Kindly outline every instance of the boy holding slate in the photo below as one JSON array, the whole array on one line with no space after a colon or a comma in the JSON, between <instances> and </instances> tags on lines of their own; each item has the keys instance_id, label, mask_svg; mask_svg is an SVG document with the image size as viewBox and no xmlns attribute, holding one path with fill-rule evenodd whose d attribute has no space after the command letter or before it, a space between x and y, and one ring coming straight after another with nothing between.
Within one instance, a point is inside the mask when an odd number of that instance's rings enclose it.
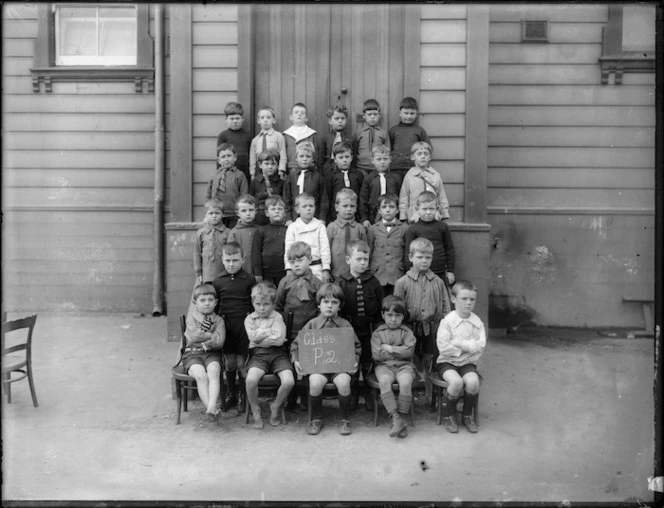
<instances>
[{"instance_id":1,"label":"boy holding slate","mask_svg":"<svg viewBox=\"0 0 664 508\"><path fill-rule=\"evenodd\" d=\"M313 373L309 375L309 403L311 410L311 418L307 432L311 435L319 434L322 428L322 408L323 398L322 393L326 383L331 382L337 387L341 417L339 425L339 431L341 435L351 435L351 428L349 419L351 402L351 378L356 374L359 364L361 349L361 345L353 330L355 353L355 362L352 369L348 372L340 372L331 374L319 373ZM352 324L337 315L344 300L344 293L338 285L331 283L324 283L317 293L316 298L320 311L320 315L306 323L301 330L317 330L329 328L348 328L353 331ZM300 335L291 344L291 360L296 371L300 375L305 374L299 359Z\"/></svg>"}]
</instances>

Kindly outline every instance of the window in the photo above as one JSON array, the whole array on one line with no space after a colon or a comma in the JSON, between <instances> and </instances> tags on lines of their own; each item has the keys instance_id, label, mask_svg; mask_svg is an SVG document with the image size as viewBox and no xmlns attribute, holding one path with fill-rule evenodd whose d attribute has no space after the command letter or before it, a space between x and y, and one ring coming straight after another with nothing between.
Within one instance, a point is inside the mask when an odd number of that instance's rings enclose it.
<instances>
[{"instance_id":1,"label":"window","mask_svg":"<svg viewBox=\"0 0 664 508\"><path fill-rule=\"evenodd\" d=\"M39 4L38 31L32 70L34 92L52 92L52 81L134 81L136 92L153 91L154 83L153 44L148 32L149 4Z\"/></svg>"},{"instance_id":2,"label":"window","mask_svg":"<svg viewBox=\"0 0 664 508\"><path fill-rule=\"evenodd\" d=\"M137 10L135 6L91 7L69 6L56 6L55 15L55 65L136 65L137 35Z\"/></svg>"},{"instance_id":3,"label":"window","mask_svg":"<svg viewBox=\"0 0 664 508\"><path fill-rule=\"evenodd\" d=\"M610 75L614 73L616 86L622 83L622 73L627 72L655 72L655 30L656 8L654 4L628 5L608 5L609 17L607 25L603 28L603 55L599 58L602 71L602 84L608 84Z\"/></svg>"}]
</instances>

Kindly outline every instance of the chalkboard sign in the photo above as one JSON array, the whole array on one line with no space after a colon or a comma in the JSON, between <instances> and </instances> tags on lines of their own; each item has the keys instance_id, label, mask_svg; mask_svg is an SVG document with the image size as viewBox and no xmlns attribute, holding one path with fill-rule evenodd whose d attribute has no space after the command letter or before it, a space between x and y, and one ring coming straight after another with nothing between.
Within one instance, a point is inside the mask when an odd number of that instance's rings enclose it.
<instances>
[{"instance_id":1,"label":"chalkboard sign","mask_svg":"<svg viewBox=\"0 0 664 508\"><path fill-rule=\"evenodd\" d=\"M349 372L353 369L356 361L355 356L355 334L353 328L321 328L323 329L302 330L298 333L299 349L299 361L305 374L319 373L324 374L332 373Z\"/></svg>"}]
</instances>

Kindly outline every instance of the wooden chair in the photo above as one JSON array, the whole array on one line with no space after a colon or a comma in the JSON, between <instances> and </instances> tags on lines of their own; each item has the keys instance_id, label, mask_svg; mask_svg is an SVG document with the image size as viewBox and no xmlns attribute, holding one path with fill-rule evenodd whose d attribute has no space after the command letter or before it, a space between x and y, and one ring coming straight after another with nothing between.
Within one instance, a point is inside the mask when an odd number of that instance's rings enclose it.
<instances>
[{"instance_id":1,"label":"wooden chair","mask_svg":"<svg viewBox=\"0 0 664 508\"><path fill-rule=\"evenodd\" d=\"M374 404L374 425L378 427L378 402L380 399L380 386L374 370L373 362L366 380L367 385L371 388L372 397ZM415 427L415 414L414 410L415 404L413 399L410 408L410 414L411 426ZM392 384L392 390L398 392L399 390L399 383L395 380Z\"/></svg>"},{"instance_id":2,"label":"wooden chair","mask_svg":"<svg viewBox=\"0 0 664 508\"><path fill-rule=\"evenodd\" d=\"M33 315L20 319L3 322L1 326L2 367L1 371L2 375L2 385L6 394L8 403L11 403L11 383L21 380L27 377L34 407L38 407L38 403L34 386L34 382L32 368L32 338L37 315ZM24 340L21 335L21 342L7 346L7 337L11 332L22 331L21 334L14 335L11 341L16 342L18 335L25 334L27 329L27 336ZM14 354L24 350L26 354ZM15 372L17 376L11 377Z\"/></svg>"},{"instance_id":3,"label":"wooden chair","mask_svg":"<svg viewBox=\"0 0 664 508\"><path fill-rule=\"evenodd\" d=\"M182 408L186 413L188 409L188 391L196 392L197 390L195 378L186 373L182 364L182 357L184 352L186 341L185 337L186 325L186 316L182 315L180 317L181 336L180 345L180 358L178 362L172 369L172 377L175 384L177 411L177 417L176 424L180 424L181 414ZM224 383L223 376L223 356L222 361L220 377L220 396L222 400L222 411L225 411L223 404Z\"/></svg>"},{"instance_id":4,"label":"wooden chair","mask_svg":"<svg viewBox=\"0 0 664 508\"><path fill-rule=\"evenodd\" d=\"M442 425L442 401L443 397L447 392L448 383L441 378L435 368L435 361L428 375L432 385L432 391L431 410L437 410L437 424ZM478 405L479 393L473 408L473 414L477 422L479 419ZM459 396L459 402L463 401L464 392L463 388ZM481 386L483 380L482 376L478 373ZM458 404L455 410L458 411Z\"/></svg>"}]
</instances>

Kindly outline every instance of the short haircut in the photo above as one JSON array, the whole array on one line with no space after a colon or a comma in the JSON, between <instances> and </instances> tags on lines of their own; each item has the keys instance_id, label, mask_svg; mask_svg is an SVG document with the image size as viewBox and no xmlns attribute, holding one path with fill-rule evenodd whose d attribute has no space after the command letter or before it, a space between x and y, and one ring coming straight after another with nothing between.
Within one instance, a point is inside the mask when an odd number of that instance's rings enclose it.
<instances>
[{"instance_id":1,"label":"short haircut","mask_svg":"<svg viewBox=\"0 0 664 508\"><path fill-rule=\"evenodd\" d=\"M380 111L380 105L378 101L374 99L368 99L364 101L363 106L363 113L369 110L376 110Z\"/></svg>"},{"instance_id":2,"label":"short haircut","mask_svg":"<svg viewBox=\"0 0 664 508\"><path fill-rule=\"evenodd\" d=\"M386 145L382 144L377 144L379 145L375 145L372 149L372 158L378 154L382 155L386 155L390 156L391 155L391 151L390 150Z\"/></svg>"},{"instance_id":3,"label":"short haircut","mask_svg":"<svg viewBox=\"0 0 664 508\"><path fill-rule=\"evenodd\" d=\"M224 206L222 201L216 198L211 198L207 200L206 200L204 204L204 210L206 214L208 210L210 210L214 209L223 211Z\"/></svg>"},{"instance_id":4,"label":"short haircut","mask_svg":"<svg viewBox=\"0 0 664 508\"><path fill-rule=\"evenodd\" d=\"M237 115L244 116L244 112L243 107L240 103L231 101L226 104L224 111L225 116Z\"/></svg>"},{"instance_id":5,"label":"short haircut","mask_svg":"<svg viewBox=\"0 0 664 508\"><path fill-rule=\"evenodd\" d=\"M348 243L345 250L347 256L351 257L356 250L362 253L370 254L370 248L367 242L360 240L356 240Z\"/></svg>"},{"instance_id":6,"label":"short haircut","mask_svg":"<svg viewBox=\"0 0 664 508\"><path fill-rule=\"evenodd\" d=\"M270 106L263 106L258 110L257 115L257 119L261 112L266 111L270 112L274 119L275 118L276 120L276 114L274 108L273 108Z\"/></svg>"},{"instance_id":7,"label":"short haircut","mask_svg":"<svg viewBox=\"0 0 664 508\"><path fill-rule=\"evenodd\" d=\"M341 142L334 145L332 152L333 156L341 153L350 152L352 156L353 151L353 147L351 143L351 142L345 140Z\"/></svg>"},{"instance_id":8,"label":"short haircut","mask_svg":"<svg viewBox=\"0 0 664 508\"><path fill-rule=\"evenodd\" d=\"M259 283L252 287L251 292L251 296L252 302L261 297L265 297L269 299L273 304L276 298L276 292L277 290L273 283L268 281L264 281Z\"/></svg>"},{"instance_id":9,"label":"short haircut","mask_svg":"<svg viewBox=\"0 0 664 508\"><path fill-rule=\"evenodd\" d=\"M340 286L334 283L324 283L319 289L316 294L316 303L319 304L324 299L337 299L343 305L345 299L343 291Z\"/></svg>"},{"instance_id":10,"label":"short haircut","mask_svg":"<svg viewBox=\"0 0 664 508\"><path fill-rule=\"evenodd\" d=\"M417 100L412 97L404 97L401 101L399 105L399 109L410 109L419 110Z\"/></svg>"},{"instance_id":11,"label":"short haircut","mask_svg":"<svg viewBox=\"0 0 664 508\"><path fill-rule=\"evenodd\" d=\"M334 114L336 112L343 114L347 119L349 115L349 113L348 109L346 106L342 104L338 104L328 109L327 114L327 118L330 119Z\"/></svg>"},{"instance_id":12,"label":"short haircut","mask_svg":"<svg viewBox=\"0 0 664 508\"><path fill-rule=\"evenodd\" d=\"M421 237L417 238L410 243L409 250L409 254L412 255L417 252L428 254L433 254L434 248L433 244L430 240L426 238Z\"/></svg>"},{"instance_id":13,"label":"short haircut","mask_svg":"<svg viewBox=\"0 0 664 508\"><path fill-rule=\"evenodd\" d=\"M304 257L311 257L311 249L310 245L305 242L300 241L296 241L288 248L287 253L287 259L290 260L298 259Z\"/></svg>"},{"instance_id":14,"label":"short haircut","mask_svg":"<svg viewBox=\"0 0 664 508\"><path fill-rule=\"evenodd\" d=\"M409 153L414 154L417 150L421 149L425 149L429 151L430 156L433 152L432 146L428 143L423 141L419 141L419 142L414 143L412 147L411 148L411 152Z\"/></svg>"},{"instance_id":15,"label":"short haircut","mask_svg":"<svg viewBox=\"0 0 664 508\"><path fill-rule=\"evenodd\" d=\"M238 242L228 242L222 245L222 255L226 255L230 256L240 253L238 254L244 255L242 247Z\"/></svg>"},{"instance_id":16,"label":"short haircut","mask_svg":"<svg viewBox=\"0 0 664 508\"><path fill-rule=\"evenodd\" d=\"M294 104L293 105L291 108L291 114L295 107L301 107L305 109L305 111L307 111L307 107L304 103L300 102L298 102Z\"/></svg>"},{"instance_id":17,"label":"short haircut","mask_svg":"<svg viewBox=\"0 0 664 508\"><path fill-rule=\"evenodd\" d=\"M381 310L384 312L392 311L398 314L405 315L407 310L405 302L401 297L393 295L389 295L382 300L381 306Z\"/></svg>"},{"instance_id":18,"label":"short haircut","mask_svg":"<svg viewBox=\"0 0 664 508\"><path fill-rule=\"evenodd\" d=\"M472 291L477 292L476 286L469 281L465 280L457 280L454 284L451 289L453 296L457 296L461 290L468 290Z\"/></svg>"},{"instance_id":19,"label":"short haircut","mask_svg":"<svg viewBox=\"0 0 664 508\"><path fill-rule=\"evenodd\" d=\"M196 301L200 296L205 295L212 295L216 300L217 296L217 293L213 285L208 283L203 283L196 286L193 291L193 300Z\"/></svg>"},{"instance_id":20,"label":"short haircut","mask_svg":"<svg viewBox=\"0 0 664 508\"><path fill-rule=\"evenodd\" d=\"M316 200L314 196L310 194L306 193L301 193L296 197L294 202L295 206L299 206L304 201L312 200L316 205Z\"/></svg>"},{"instance_id":21,"label":"short haircut","mask_svg":"<svg viewBox=\"0 0 664 508\"><path fill-rule=\"evenodd\" d=\"M269 197L265 200L265 208L268 209L272 206L281 205L285 208L285 203L282 197L278 195L274 195Z\"/></svg>"},{"instance_id":22,"label":"short haircut","mask_svg":"<svg viewBox=\"0 0 664 508\"><path fill-rule=\"evenodd\" d=\"M378 197L378 205L379 207L383 205L385 203L394 204L398 209L399 201L399 197L395 194L384 194Z\"/></svg>"},{"instance_id":23,"label":"short haircut","mask_svg":"<svg viewBox=\"0 0 664 508\"><path fill-rule=\"evenodd\" d=\"M423 204L433 202L438 203L438 199L436 194L430 191L424 191L417 195L416 200L416 208Z\"/></svg>"},{"instance_id":24,"label":"short haircut","mask_svg":"<svg viewBox=\"0 0 664 508\"><path fill-rule=\"evenodd\" d=\"M343 199L349 199L357 204L358 198L357 194L353 190L349 188L343 188L336 193L335 200L335 204L337 204Z\"/></svg>"},{"instance_id":25,"label":"short haircut","mask_svg":"<svg viewBox=\"0 0 664 508\"><path fill-rule=\"evenodd\" d=\"M256 200L254 196L250 194L241 194L237 199L235 203L235 204L236 209L241 203L251 204L250 205L256 206Z\"/></svg>"},{"instance_id":26,"label":"short haircut","mask_svg":"<svg viewBox=\"0 0 664 508\"><path fill-rule=\"evenodd\" d=\"M307 153L315 157L316 152L315 147L313 143L309 141L304 141L295 145L295 152L297 156L300 153Z\"/></svg>"},{"instance_id":27,"label":"short haircut","mask_svg":"<svg viewBox=\"0 0 664 508\"><path fill-rule=\"evenodd\" d=\"M236 151L234 145L230 143L225 142L223 143L222 143L216 147L216 155L218 156L222 151L226 151L230 150L233 154L236 154Z\"/></svg>"},{"instance_id":28,"label":"short haircut","mask_svg":"<svg viewBox=\"0 0 664 508\"><path fill-rule=\"evenodd\" d=\"M268 148L260 153L257 158L257 163L259 164L267 160L271 160L279 164L280 158L280 154L278 150L273 148Z\"/></svg>"}]
</instances>

